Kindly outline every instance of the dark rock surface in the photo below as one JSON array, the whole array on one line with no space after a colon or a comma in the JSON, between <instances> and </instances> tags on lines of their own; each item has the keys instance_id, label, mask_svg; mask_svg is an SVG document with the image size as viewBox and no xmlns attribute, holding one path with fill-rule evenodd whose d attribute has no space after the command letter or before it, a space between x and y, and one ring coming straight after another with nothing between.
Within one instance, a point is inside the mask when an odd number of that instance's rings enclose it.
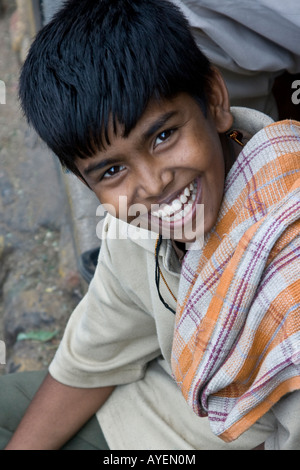
<instances>
[{"instance_id":1,"label":"dark rock surface","mask_svg":"<svg viewBox=\"0 0 300 470\"><path fill-rule=\"evenodd\" d=\"M6 10L0 17L0 79L6 84L6 104L0 104L0 340L3 356L3 342L6 349L6 365L0 365L0 374L24 370L37 370L47 367L55 352L69 316L81 298L85 289L78 271L69 203L61 171L54 157L45 147L33 131L29 130L24 118L21 113L17 97L20 62L11 45L11 17L15 10L15 1L6 2ZM45 336L48 331L50 340Z\"/></svg>"}]
</instances>

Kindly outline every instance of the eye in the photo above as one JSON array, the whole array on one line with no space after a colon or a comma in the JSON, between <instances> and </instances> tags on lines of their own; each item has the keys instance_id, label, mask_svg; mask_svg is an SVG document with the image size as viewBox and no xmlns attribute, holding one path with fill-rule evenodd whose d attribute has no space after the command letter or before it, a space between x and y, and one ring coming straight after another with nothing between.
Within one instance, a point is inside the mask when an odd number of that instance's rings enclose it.
<instances>
[{"instance_id":1,"label":"eye","mask_svg":"<svg viewBox=\"0 0 300 470\"><path fill-rule=\"evenodd\" d=\"M155 141L154 147L161 144L165 142L171 137L175 130L176 129L170 129L162 132L158 135Z\"/></svg>"},{"instance_id":2,"label":"eye","mask_svg":"<svg viewBox=\"0 0 300 470\"><path fill-rule=\"evenodd\" d=\"M104 179L108 179L113 177L115 176L126 168L125 166L121 165L113 166L110 168L104 173L102 178Z\"/></svg>"}]
</instances>

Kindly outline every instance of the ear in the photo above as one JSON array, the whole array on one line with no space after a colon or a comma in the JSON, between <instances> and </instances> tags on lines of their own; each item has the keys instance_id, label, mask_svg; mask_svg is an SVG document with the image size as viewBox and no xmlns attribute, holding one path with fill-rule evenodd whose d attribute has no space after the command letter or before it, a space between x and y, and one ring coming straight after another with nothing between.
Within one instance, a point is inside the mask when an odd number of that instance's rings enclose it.
<instances>
[{"instance_id":1,"label":"ear","mask_svg":"<svg viewBox=\"0 0 300 470\"><path fill-rule=\"evenodd\" d=\"M208 107L210 114L214 121L216 128L219 133L223 133L228 131L232 127L233 121L233 117L230 111L230 103L228 91L225 83L220 73L216 67L212 67L213 73L212 78L210 82L210 91L208 97Z\"/></svg>"}]
</instances>

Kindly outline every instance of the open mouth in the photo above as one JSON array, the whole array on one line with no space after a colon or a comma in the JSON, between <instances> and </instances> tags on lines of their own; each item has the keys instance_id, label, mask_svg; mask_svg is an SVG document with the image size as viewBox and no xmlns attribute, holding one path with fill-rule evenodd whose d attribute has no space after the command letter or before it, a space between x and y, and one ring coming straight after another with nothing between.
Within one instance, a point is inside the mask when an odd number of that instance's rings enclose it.
<instances>
[{"instance_id":1,"label":"open mouth","mask_svg":"<svg viewBox=\"0 0 300 470\"><path fill-rule=\"evenodd\" d=\"M164 221L169 223L178 221L183 219L187 217L192 210L195 202L197 198L198 187L197 180L195 180L182 190L182 192L169 204L164 204L159 206L158 210L151 211L151 215Z\"/></svg>"},{"instance_id":2,"label":"open mouth","mask_svg":"<svg viewBox=\"0 0 300 470\"><path fill-rule=\"evenodd\" d=\"M199 239L204 235L204 206L201 202L202 196L202 177L197 177L194 181L190 183L178 193L174 193L170 198L165 200L166 202L151 205L150 211L141 213L139 217L135 220L135 225L148 230L153 233L162 235L165 238L186 242L192 242Z\"/></svg>"}]
</instances>

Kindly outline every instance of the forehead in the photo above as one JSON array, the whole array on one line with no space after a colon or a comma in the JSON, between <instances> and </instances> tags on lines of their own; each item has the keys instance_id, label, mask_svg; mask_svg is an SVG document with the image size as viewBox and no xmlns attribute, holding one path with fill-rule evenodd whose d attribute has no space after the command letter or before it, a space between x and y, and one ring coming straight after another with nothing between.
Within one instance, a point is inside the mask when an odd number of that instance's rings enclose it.
<instances>
[{"instance_id":1,"label":"forehead","mask_svg":"<svg viewBox=\"0 0 300 470\"><path fill-rule=\"evenodd\" d=\"M173 116L187 114L194 115L201 110L195 100L186 93L182 93L170 99L163 98L150 100L144 111L133 128L126 135L125 130L125 126L117 121L114 124L111 118L108 127L108 134L109 142L112 142L116 138L127 138L137 133L142 133L147 137L152 135L167 123Z\"/></svg>"}]
</instances>

